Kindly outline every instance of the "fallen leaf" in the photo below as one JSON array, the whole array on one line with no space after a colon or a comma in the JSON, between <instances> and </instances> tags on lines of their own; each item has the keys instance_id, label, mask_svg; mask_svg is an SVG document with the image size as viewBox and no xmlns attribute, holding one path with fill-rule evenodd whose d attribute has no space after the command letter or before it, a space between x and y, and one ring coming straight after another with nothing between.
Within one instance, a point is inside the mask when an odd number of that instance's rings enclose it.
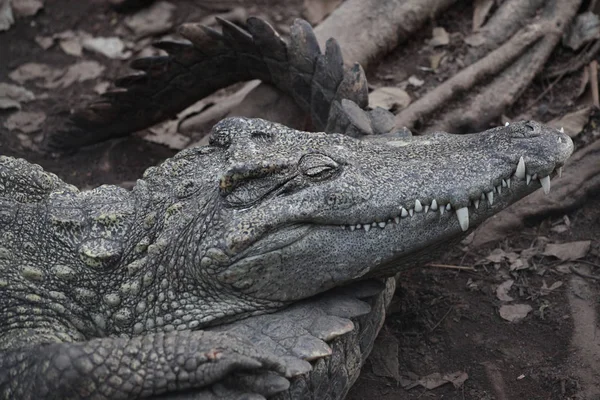
<instances>
[{"instance_id":1,"label":"fallen leaf","mask_svg":"<svg viewBox=\"0 0 600 400\"><path fill-rule=\"evenodd\" d=\"M0 83L0 109L20 109L22 103L34 100L35 96L32 92L20 86L4 83Z\"/></svg>"},{"instance_id":2,"label":"fallen leaf","mask_svg":"<svg viewBox=\"0 0 600 400\"><path fill-rule=\"evenodd\" d=\"M424 81L413 75L408 78L408 84L415 87L421 87L424 83Z\"/></svg>"},{"instance_id":3,"label":"fallen leaf","mask_svg":"<svg viewBox=\"0 0 600 400\"><path fill-rule=\"evenodd\" d=\"M553 226L551 229L551 231L558 233L563 233L569 230L570 228L565 224L558 224L560 225Z\"/></svg>"},{"instance_id":4,"label":"fallen leaf","mask_svg":"<svg viewBox=\"0 0 600 400\"><path fill-rule=\"evenodd\" d=\"M499 248L497 248L493 250L492 251L485 259L486 260L493 263L499 263L505 259L506 259L506 253L503 249Z\"/></svg>"},{"instance_id":5,"label":"fallen leaf","mask_svg":"<svg viewBox=\"0 0 600 400\"><path fill-rule=\"evenodd\" d=\"M81 57L83 53L83 49L79 38L75 37L70 38L66 38L59 41L59 46L66 54L78 57Z\"/></svg>"},{"instance_id":6,"label":"fallen leaf","mask_svg":"<svg viewBox=\"0 0 600 400\"><path fill-rule=\"evenodd\" d=\"M304 0L304 2L302 14L305 19L313 25L315 25L320 22L341 4L343 0Z\"/></svg>"},{"instance_id":7,"label":"fallen leaf","mask_svg":"<svg viewBox=\"0 0 600 400\"><path fill-rule=\"evenodd\" d=\"M125 51L125 44L119 37L90 37L83 39L82 44L84 49L101 54L112 59L127 59L132 56L132 51Z\"/></svg>"},{"instance_id":8,"label":"fallen leaf","mask_svg":"<svg viewBox=\"0 0 600 400\"><path fill-rule=\"evenodd\" d=\"M0 0L0 31L5 31L9 29L14 22L14 16L12 11L11 2L10 0Z\"/></svg>"},{"instance_id":9,"label":"fallen leaf","mask_svg":"<svg viewBox=\"0 0 600 400\"><path fill-rule=\"evenodd\" d=\"M371 108L380 107L389 110L402 109L410 105L411 99L407 92L397 87L379 87L369 94L369 105Z\"/></svg>"},{"instance_id":10,"label":"fallen leaf","mask_svg":"<svg viewBox=\"0 0 600 400\"><path fill-rule=\"evenodd\" d=\"M41 36L37 35L34 39L37 44L45 50L46 50L53 46L55 40L51 37Z\"/></svg>"},{"instance_id":11,"label":"fallen leaf","mask_svg":"<svg viewBox=\"0 0 600 400\"><path fill-rule=\"evenodd\" d=\"M484 23L494 3L494 0L475 0L473 15L473 28L472 26L473 31L477 31Z\"/></svg>"},{"instance_id":12,"label":"fallen leaf","mask_svg":"<svg viewBox=\"0 0 600 400\"><path fill-rule=\"evenodd\" d=\"M511 262L509 269L511 271L515 271L527 269L529 268L529 262L525 259L520 258Z\"/></svg>"},{"instance_id":13,"label":"fallen leaf","mask_svg":"<svg viewBox=\"0 0 600 400\"><path fill-rule=\"evenodd\" d=\"M542 255L553 256L563 261L576 260L585 257L590 249L591 241L580 241L565 243L560 244L552 243L547 244Z\"/></svg>"},{"instance_id":14,"label":"fallen leaf","mask_svg":"<svg viewBox=\"0 0 600 400\"><path fill-rule=\"evenodd\" d=\"M46 118L46 114L42 112L30 112L20 111L13 114L8 117L4 124L5 127L10 130L19 130L25 133L31 133L40 130L41 126Z\"/></svg>"},{"instance_id":15,"label":"fallen leaf","mask_svg":"<svg viewBox=\"0 0 600 400\"><path fill-rule=\"evenodd\" d=\"M45 64L36 63L32 62L33 63L27 63L20 66L14 70L9 74L10 79L19 83L22 84L30 80L40 79L43 78L47 82L53 81L57 79L61 76L62 72Z\"/></svg>"},{"instance_id":16,"label":"fallen leaf","mask_svg":"<svg viewBox=\"0 0 600 400\"><path fill-rule=\"evenodd\" d=\"M459 388L468 378L468 374L463 371L457 371L457 372L446 374L442 374L438 372L419 378L416 382L412 382L405 386L406 389L410 389L417 386L421 386L428 390L432 390L437 388L443 385L448 383L452 383L455 388Z\"/></svg>"},{"instance_id":17,"label":"fallen leaf","mask_svg":"<svg viewBox=\"0 0 600 400\"><path fill-rule=\"evenodd\" d=\"M104 81L106 82L100 82L94 86L93 90L98 94L102 94L106 92L112 83L108 82Z\"/></svg>"},{"instance_id":18,"label":"fallen leaf","mask_svg":"<svg viewBox=\"0 0 600 400\"><path fill-rule=\"evenodd\" d=\"M434 71L437 71L442 61L446 54L445 52L440 52L434 54L429 57L430 64L430 68Z\"/></svg>"},{"instance_id":19,"label":"fallen leaf","mask_svg":"<svg viewBox=\"0 0 600 400\"><path fill-rule=\"evenodd\" d=\"M509 302L514 300L513 298L508 295L508 293L510 290L515 280L509 279L500 284L497 288L496 291L497 298L502 301Z\"/></svg>"},{"instance_id":20,"label":"fallen leaf","mask_svg":"<svg viewBox=\"0 0 600 400\"><path fill-rule=\"evenodd\" d=\"M64 74L60 78L53 81L47 82L43 86L46 88L55 88L60 87L65 88L76 82L82 82L87 80L94 79L101 75L105 68L105 67L95 61L81 61L70 66Z\"/></svg>"},{"instance_id":21,"label":"fallen leaf","mask_svg":"<svg viewBox=\"0 0 600 400\"><path fill-rule=\"evenodd\" d=\"M579 110L572 112L561 117L548 122L547 125L558 129L564 128L565 132L572 138L577 137L583 130L585 126L589 121L593 108L592 106L587 106Z\"/></svg>"},{"instance_id":22,"label":"fallen leaf","mask_svg":"<svg viewBox=\"0 0 600 400\"><path fill-rule=\"evenodd\" d=\"M150 134L144 135L143 138L148 141L155 143L164 145L175 150L182 150L188 145L191 139L184 135L178 133L179 120L170 120L162 123L149 129Z\"/></svg>"},{"instance_id":23,"label":"fallen leaf","mask_svg":"<svg viewBox=\"0 0 600 400\"><path fill-rule=\"evenodd\" d=\"M590 11L582 13L577 16L565 35L563 35L563 45L569 47L573 50L577 50L587 43L594 40L600 39L600 19L597 15Z\"/></svg>"},{"instance_id":24,"label":"fallen leaf","mask_svg":"<svg viewBox=\"0 0 600 400\"><path fill-rule=\"evenodd\" d=\"M472 47L478 47L484 44L486 41L485 37L480 33L475 33L464 38L464 42L468 45Z\"/></svg>"},{"instance_id":25,"label":"fallen leaf","mask_svg":"<svg viewBox=\"0 0 600 400\"><path fill-rule=\"evenodd\" d=\"M565 264L561 264L555 267L556 271L562 274L568 274L572 273L571 268L571 267L577 265L573 263L563 263Z\"/></svg>"},{"instance_id":26,"label":"fallen leaf","mask_svg":"<svg viewBox=\"0 0 600 400\"><path fill-rule=\"evenodd\" d=\"M553 283L550 287L548 287L544 279L542 285L540 289L540 295L544 296L550 294L552 291L557 289L563 285L563 281L557 281Z\"/></svg>"},{"instance_id":27,"label":"fallen leaf","mask_svg":"<svg viewBox=\"0 0 600 400\"><path fill-rule=\"evenodd\" d=\"M398 339L394 336L390 335L380 336L379 335L376 340L369 358L371 362L372 369L374 374L381 377L386 377L393 378L396 382L400 381L398 350Z\"/></svg>"},{"instance_id":28,"label":"fallen leaf","mask_svg":"<svg viewBox=\"0 0 600 400\"><path fill-rule=\"evenodd\" d=\"M27 17L34 16L38 11L42 9L44 5L42 1L38 0L13 0L12 5L13 11L16 17Z\"/></svg>"},{"instance_id":29,"label":"fallen leaf","mask_svg":"<svg viewBox=\"0 0 600 400\"><path fill-rule=\"evenodd\" d=\"M173 25L173 13L175 9L174 5L167 2L161 1L155 3L148 7L125 19L125 25L131 29L137 37L142 37L154 35L162 33L171 29Z\"/></svg>"},{"instance_id":30,"label":"fallen leaf","mask_svg":"<svg viewBox=\"0 0 600 400\"><path fill-rule=\"evenodd\" d=\"M532 311L532 307L527 304L515 304L513 305L502 305L499 310L500 316L504 319L510 322L518 322L525 318L528 314L528 313Z\"/></svg>"},{"instance_id":31,"label":"fallen leaf","mask_svg":"<svg viewBox=\"0 0 600 400\"><path fill-rule=\"evenodd\" d=\"M433 28L433 36L429 43L431 46L436 47L448 45L450 41L449 35L447 31L442 27L435 27L437 28Z\"/></svg>"}]
</instances>

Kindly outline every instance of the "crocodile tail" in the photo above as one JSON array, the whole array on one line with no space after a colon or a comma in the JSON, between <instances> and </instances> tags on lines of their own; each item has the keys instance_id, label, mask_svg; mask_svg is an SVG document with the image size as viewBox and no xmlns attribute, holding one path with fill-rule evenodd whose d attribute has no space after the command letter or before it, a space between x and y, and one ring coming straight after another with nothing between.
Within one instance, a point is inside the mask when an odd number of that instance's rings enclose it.
<instances>
[{"instance_id":1,"label":"crocodile tail","mask_svg":"<svg viewBox=\"0 0 600 400\"><path fill-rule=\"evenodd\" d=\"M345 69L340 47L335 39L328 39L323 54L309 22L298 19L292 24L289 41L285 42L268 23L258 18L248 18L247 31L228 21L218 19L223 31L219 32L200 24L188 23L181 26L179 33L190 42L167 41L157 42L154 46L165 51L168 55L143 58L133 61L130 67L141 72L118 79L115 83L116 88L102 95L96 100L71 114L60 129L45 133L45 143L49 149L61 150L79 147L128 134L146 128L166 119L175 117L178 112L219 89L241 81L256 79L272 84L292 96L299 106L312 117L314 128L321 131L345 133L352 136L386 133L394 129L393 115L381 109L365 111L368 104L368 88L364 72L358 64Z\"/></svg>"}]
</instances>

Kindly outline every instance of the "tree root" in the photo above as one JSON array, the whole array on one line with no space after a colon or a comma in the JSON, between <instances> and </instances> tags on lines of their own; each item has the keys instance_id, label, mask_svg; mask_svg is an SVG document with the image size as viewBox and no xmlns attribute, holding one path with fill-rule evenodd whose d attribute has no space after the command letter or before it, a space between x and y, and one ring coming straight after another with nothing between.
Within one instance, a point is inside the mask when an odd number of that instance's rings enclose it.
<instances>
[{"instance_id":1,"label":"tree root","mask_svg":"<svg viewBox=\"0 0 600 400\"><path fill-rule=\"evenodd\" d=\"M420 131L446 131L455 132L484 129L490 122L503 114L529 85L541 70L580 6L582 0L548 0L543 7L541 21L521 29L506 42L483 58L465 69L405 109L396 116L396 126L413 127L420 123ZM515 26L508 21L514 18L501 8L497 11L505 18L508 26ZM469 91L476 92L453 103L454 98ZM494 16L489 23L499 24L499 17ZM498 76L494 79L488 78L493 74ZM514 2L506 2L509 7ZM479 83L483 87L476 88ZM435 112L435 119L431 117Z\"/></svg>"}]
</instances>

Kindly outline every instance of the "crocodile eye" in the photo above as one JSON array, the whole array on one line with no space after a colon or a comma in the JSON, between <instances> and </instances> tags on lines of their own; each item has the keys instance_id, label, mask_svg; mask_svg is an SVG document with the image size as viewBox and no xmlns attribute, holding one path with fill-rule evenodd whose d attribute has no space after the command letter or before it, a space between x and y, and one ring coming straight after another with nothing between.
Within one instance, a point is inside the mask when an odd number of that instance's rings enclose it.
<instances>
[{"instance_id":1,"label":"crocodile eye","mask_svg":"<svg viewBox=\"0 0 600 400\"><path fill-rule=\"evenodd\" d=\"M313 179L322 180L332 177L339 169L339 165L331 158L325 155L317 153L311 153L303 156L299 162L298 167L301 173L306 176Z\"/></svg>"}]
</instances>

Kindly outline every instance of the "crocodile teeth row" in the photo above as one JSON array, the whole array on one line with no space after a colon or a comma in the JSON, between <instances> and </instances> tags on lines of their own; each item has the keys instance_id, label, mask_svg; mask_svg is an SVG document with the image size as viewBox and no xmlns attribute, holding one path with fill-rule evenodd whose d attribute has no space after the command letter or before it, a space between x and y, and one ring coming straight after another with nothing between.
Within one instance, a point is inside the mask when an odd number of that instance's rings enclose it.
<instances>
[{"instance_id":1,"label":"crocodile teeth row","mask_svg":"<svg viewBox=\"0 0 600 400\"><path fill-rule=\"evenodd\" d=\"M445 205L439 205L435 199L428 205L423 205L418 198L415 202L414 207L408 210L403 207L400 208L400 214L392 219L390 219L386 222L375 222L364 224L349 225L349 229L353 231L357 229L363 229L368 232L371 228L378 227L382 229L392 222L399 224L400 220L409 216L412 217L417 213L432 211L439 211L442 216L445 211L452 211L452 205L449 203ZM456 216L460 226L463 231L469 230L469 212L468 207L473 205L475 209L479 209L480 201L487 201L491 207L494 202L494 191L498 194L502 194L502 188L511 188L511 178L501 179L501 184L496 186L489 192L482 193L479 199L469 202L468 206L456 209ZM522 156L518 163L514 176L521 180L525 179L528 186L532 180L537 180L538 178L536 174L531 175L526 173L526 165ZM550 193L551 184L550 175L538 179L545 194ZM558 167L557 172L559 177L562 175L563 167Z\"/></svg>"}]
</instances>

